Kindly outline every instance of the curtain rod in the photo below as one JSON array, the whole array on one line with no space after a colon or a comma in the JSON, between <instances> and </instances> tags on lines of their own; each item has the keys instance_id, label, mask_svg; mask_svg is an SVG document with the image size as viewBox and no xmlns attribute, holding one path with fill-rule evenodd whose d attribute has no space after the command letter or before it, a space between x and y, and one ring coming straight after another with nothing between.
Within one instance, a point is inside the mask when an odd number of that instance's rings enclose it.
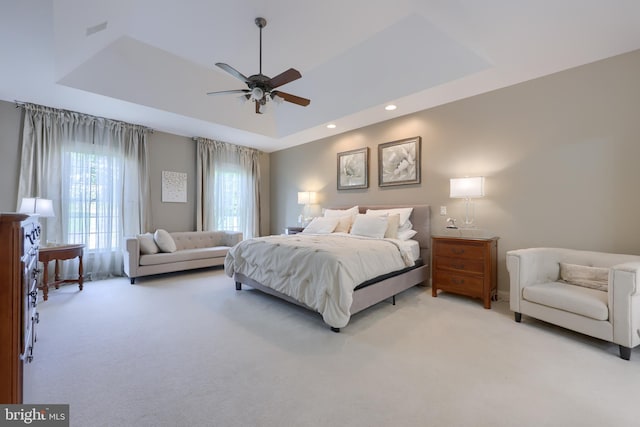
<instances>
[{"instance_id":1,"label":"curtain rod","mask_svg":"<svg viewBox=\"0 0 640 427\"><path fill-rule=\"evenodd\" d=\"M54 107L50 107L38 104L34 104L32 105L36 105L47 108L50 108L63 111L80 114L91 117L99 119L112 120L110 121L121 123L128 125L137 126L141 127L148 131L148 132L153 134L155 131L154 129L143 125L130 123L119 120L103 117L101 117L85 113L64 109ZM14 100L16 107L14 108L24 108L26 104L31 104L33 103L24 102L22 101Z\"/></svg>"}]
</instances>

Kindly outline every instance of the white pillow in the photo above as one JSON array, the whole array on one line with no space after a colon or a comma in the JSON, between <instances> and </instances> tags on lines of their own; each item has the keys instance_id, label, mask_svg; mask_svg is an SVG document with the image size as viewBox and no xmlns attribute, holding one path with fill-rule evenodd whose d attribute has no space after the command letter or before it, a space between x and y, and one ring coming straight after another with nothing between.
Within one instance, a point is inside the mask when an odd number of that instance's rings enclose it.
<instances>
[{"instance_id":1,"label":"white pillow","mask_svg":"<svg viewBox=\"0 0 640 427\"><path fill-rule=\"evenodd\" d=\"M172 237L167 231L162 229L158 229L154 234L154 238L155 242L159 248L163 252L169 252L167 253L175 252L177 249L175 242Z\"/></svg>"},{"instance_id":2,"label":"white pillow","mask_svg":"<svg viewBox=\"0 0 640 427\"><path fill-rule=\"evenodd\" d=\"M155 242L153 233L148 232L150 233L140 234L136 236L139 241L140 253L144 255L147 254L157 254L160 250Z\"/></svg>"},{"instance_id":3,"label":"white pillow","mask_svg":"<svg viewBox=\"0 0 640 427\"><path fill-rule=\"evenodd\" d=\"M404 231L399 231L398 234L397 238L401 240L409 240L417 234L417 231L413 230L406 230Z\"/></svg>"},{"instance_id":4,"label":"white pillow","mask_svg":"<svg viewBox=\"0 0 640 427\"><path fill-rule=\"evenodd\" d=\"M398 230L398 232L410 230L414 229L413 228L413 226L410 220L408 220L403 224L405 225L399 225Z\"/></svg>"},{"instance_id":5,"label":"white pillow","mask_svg":"<svg viewBox=\"0 0 640 427\"><path fill-rule=\"evenodd\" d=\"M385 238L390 238L397 239L398 235L398 226L400 218L400 214L394 214L392 215L388 215L387 218L388 221L387 228L384 235Z\"/></svg>"},{"instance_id":6,"label":"white pillow","mask_svg":"<svg viewBox=\"0 0 640 427\"><path fill-rule=\"evenodd\" d=\"M324 212L324 217L340 217L348 215L354 217L359 213L359 209L358 205L353 207L345 210L333 209L325 209Z\"/></svg>"},{"instance_id":7,"label":"white pillow","mask_svg":"<svg viewBox=\"0 0 640 427\"><path fill-rule=\"evenodd\" d=\"M328 217L330 218L322 217L315 217L311 222L302 232L306 234L328 234L332 233L338 224L340 220L338 217Z\"/></svg>"},{"instance_id":8,"label":"white pillow","mask_svg":"<svg viewBox=\"0 0 640 427\"><path fill-rule=\"evenodd\" d=\"M345 215L345 216L338 217L339 221L335 229L334 228L334 232L341 232L348 233L350 230L353 220L354 216L349 215Z\"/></svg>"},{"instance_id":9,"label":"white pillow","mask_svg":"<svg viewBox=\"0 0 640 427\"><path fill-rule=\"evenodd\" d=\"M367 237L379 238L383 238L387 229L388 219L386 216L379 216L358 214L351 228L350 234Z\"/></svg>"},{"instance_id":10,"label":"white pillow","mask_svg":"<svg viewBox=\"0 0 640 427\"><path fill-rule=\"evenodd\" d=\"M408 221L413 209L414 208L391 208L389 209L378 209L374 210L370 209L367 209L366 214L373 215L379 215L377 216L385 215L400 214L400 219L399 226L402 227Z\"/></svg>"}]
</instances>

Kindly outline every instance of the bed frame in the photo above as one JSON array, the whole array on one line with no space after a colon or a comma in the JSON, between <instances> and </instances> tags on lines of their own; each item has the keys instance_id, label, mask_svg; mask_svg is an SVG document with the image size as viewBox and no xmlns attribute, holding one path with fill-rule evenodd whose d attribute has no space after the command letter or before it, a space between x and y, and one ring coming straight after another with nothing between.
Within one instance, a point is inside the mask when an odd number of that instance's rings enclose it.
<instances>
[{"instance_id":1,"label":"bed frame","mask_svg":"<svg viewBox=\"0 0 640 427\"><path fill-rule=\"evenodd\" d=\"M413 227L418 233L413 239L419 241L421 256L424 264L418 267L355 290L353 294L353 300L350 310L351 316L373 305L390 298L395 302L395 295L416 285L423 284L428 284L429 277L430 245L431 241L430 210L430 205L389 205L385 206L359 206L360 213L365 213L367 209L386 209L404 207L413 207L413 211L410 217ZM315 310L287 295L283 294L239 273L234 273L236 290L241 290L244 284L287 301L306 308L315 312ZM332 331L339 332L340 328L331 327Z\"/></svg>"}]
</instances>

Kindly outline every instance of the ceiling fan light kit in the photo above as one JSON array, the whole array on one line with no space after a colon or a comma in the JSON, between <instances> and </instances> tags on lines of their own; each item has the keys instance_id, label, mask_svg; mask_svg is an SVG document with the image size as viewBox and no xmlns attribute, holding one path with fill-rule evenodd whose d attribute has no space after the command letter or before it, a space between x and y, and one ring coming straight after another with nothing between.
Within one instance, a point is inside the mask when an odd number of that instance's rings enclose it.
<instances>
[{"instance_id":1,"label":"ceiling fan light kit","mask_svg":"<svg viewBox=\"0 0 640 427\"><path fill-rule=\"evenodd\" d=\"M223 91L208 92L207 95L231 94L242 94L241 98L255 102L255 113L262 114L268 101L273 101L279 104L285 101L302 106L308 106L311 100L284 92L275 89L302 77L300 72L293 68L291 68L272 78L270 78L262 74L262 29L266 26L267 22L265 18L259 17L255 19L255 24L259 27L260 31L259 73L247 77L232 67L225 63L216 63L217 66L237 79L242 81L247 85L248 89L227 90Z\"/></svg>"}]
</instances>

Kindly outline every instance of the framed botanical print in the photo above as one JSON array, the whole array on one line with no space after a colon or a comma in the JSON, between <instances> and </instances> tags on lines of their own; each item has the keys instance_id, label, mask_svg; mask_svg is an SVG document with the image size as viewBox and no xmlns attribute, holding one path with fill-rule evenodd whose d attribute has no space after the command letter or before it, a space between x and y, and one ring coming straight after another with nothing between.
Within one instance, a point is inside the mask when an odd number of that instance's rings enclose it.
<instances>
[{"instance_id":1,"label":"framed botanical print","mask_svg":"<svg viewBox=\"0 0 640 427\"><path fill-rule=\"evenodd\" d=\"M378 146L378 174L380 187L414 184L419 184L421 180L420 170L421 160L421 136L380 144Z\"/></svg>"},{"instance_id":2,"label":"framed botanical print","mask_svg":"<svg viewBox=\"0 0 640 427\"><path fill-rule=\"evenodd\" d=\"M343 152L337 154L337 190L359 189L368 188L369 184L368 179L368 147L359 149Z\"/></svg>"}]
</instances>

